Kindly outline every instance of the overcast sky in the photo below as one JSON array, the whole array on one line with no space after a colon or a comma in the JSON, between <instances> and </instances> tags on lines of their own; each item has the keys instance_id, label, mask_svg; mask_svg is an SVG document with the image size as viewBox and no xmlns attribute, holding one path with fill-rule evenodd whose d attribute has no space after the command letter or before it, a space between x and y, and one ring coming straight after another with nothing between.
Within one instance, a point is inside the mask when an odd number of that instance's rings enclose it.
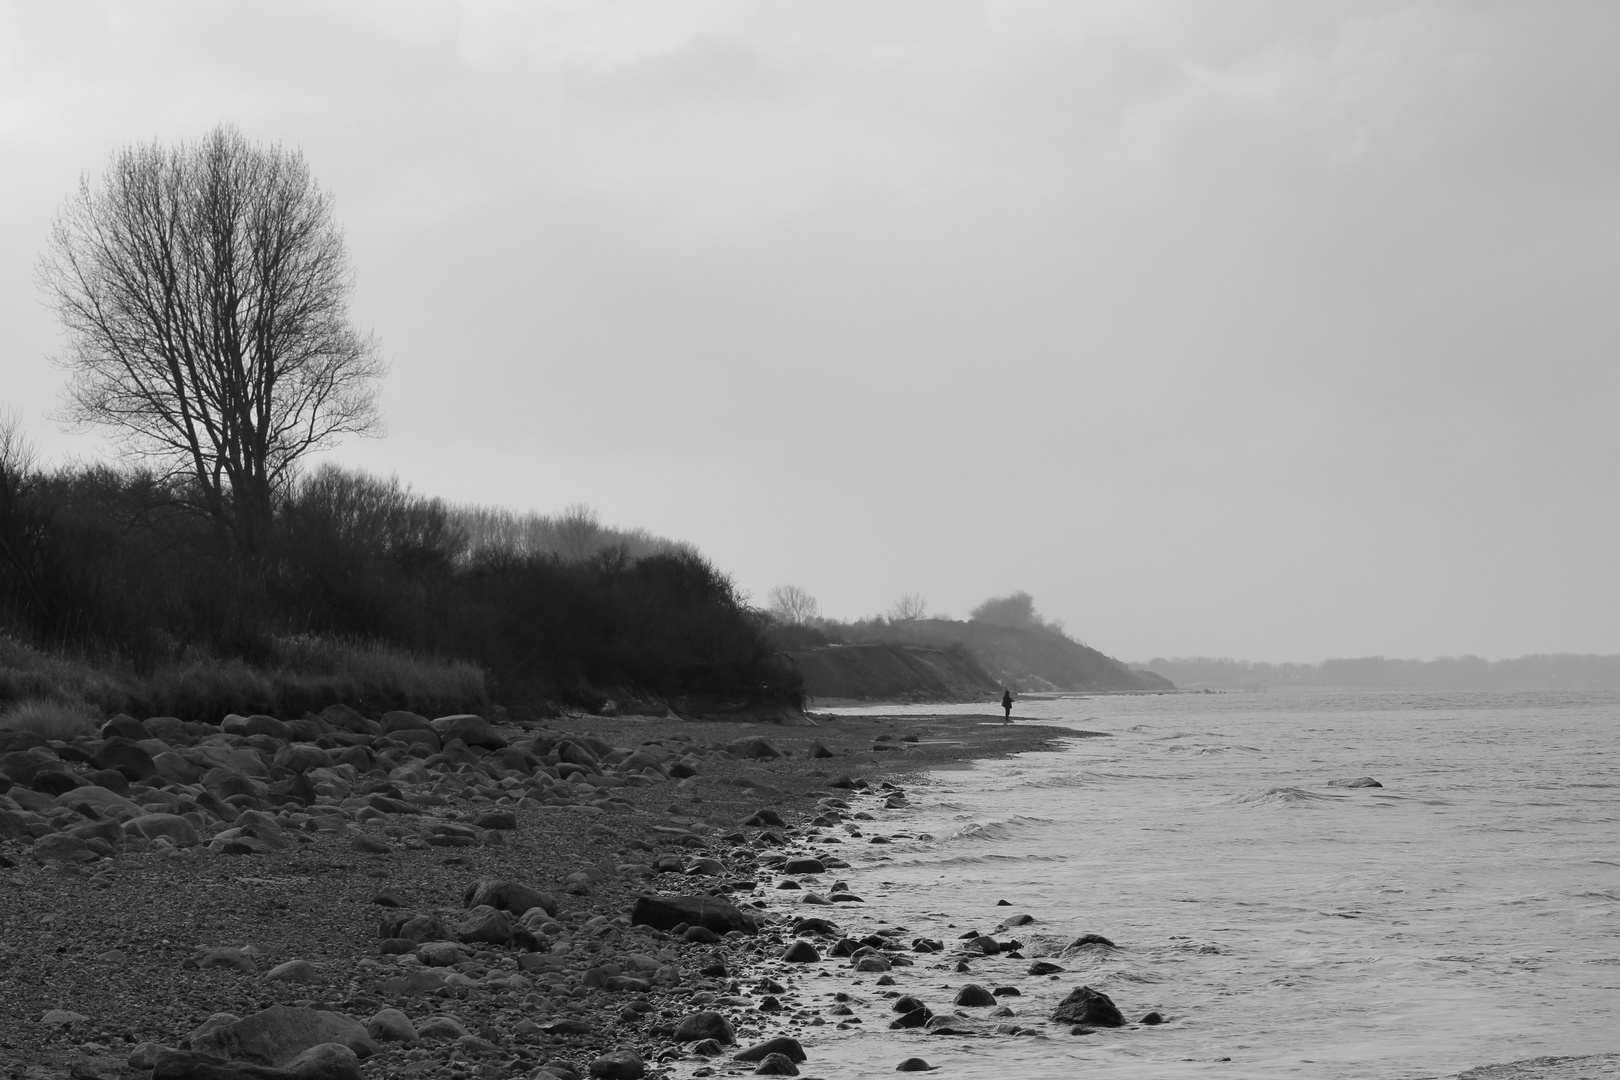
<instances>
[{"instance_id":1,"label":"overcast sky","mask_svg":"<svg viewBox=\"0 0 1620 1080\"><path fill-rule=\"evenodd\" d=\"M386 438L346 444L332 456L450 499L545 511L587 501L608 521L692 540L758 599L775 583L802 583L832 616L874 614L908 590L958 618L984 597L1023 588L1078 638L1125 659L1201 654L1265 660L1620 650L1620 5L1608 0L1412 2L1273 0L715 2L37 3L0 0L0 396L49 458L104 454L103 443L52 423L64 377L46 361L61 339L32 281L51 218L77 181L131 141L195 139L219 121L302 149L345 225L358 281L352 312L384 345Z\"/></svg>"}]
</instances>

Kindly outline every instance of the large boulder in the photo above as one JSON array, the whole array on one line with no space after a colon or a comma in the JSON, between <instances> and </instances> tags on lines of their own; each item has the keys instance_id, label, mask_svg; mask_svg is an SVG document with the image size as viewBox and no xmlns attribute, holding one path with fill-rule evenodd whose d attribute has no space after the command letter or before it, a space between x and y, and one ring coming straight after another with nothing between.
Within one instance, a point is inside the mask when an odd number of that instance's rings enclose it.
<instances>
[{"instance_id":1,"label":"large boulder","mask_svg":"<svg viewBox=\"0 0 1620 1080\"><path fill-rule=\"evenodd\" d=\"M682 923L704 927L717 933L724 933L735 930L748 934L758 933L758 924L754 918L744 913L730 902L709 896L659 896L643 895L636 900L630 916L632 924L647 925L659 930L668 930Z\"/></svg>"},{"instance_id":2,"label":"large boulder","mask_svg":"<svg viewBox=\"0 0 1620 1080\"><path fill-rule=\"evenodd\" d=\"M255 714L246 718L245 731L246 736L265 735L280 741L288 741L295 737L294 729L287 723L275 717L264 714Z\"/></svg>"},{"instance_id":3,"label":"large boulder","mask_svg":"<svg viewBox=\"0 0 1620 1080\"><path fill-rule=\"evenodd\" d=\"M29 785L32 790L54 798L86 785L77 775L64 769L53 769L37 772Z\"/></svg>"},{"instance_id":4,"label":"large boulder","mask_svg":"<svg viewBox=\"0 0 1620 1080\"><path fill-rule=\"evenodd\" d=\"M112 770L93 770L84 774L82 778L87 786L94 786L110 791L119 796L127 798L130 793L130 782L122 774Z\"/></svg>"},{"instance_id":5,"label":"large boulder","mask_svg":"<svg viewBox=\"0 0 1620 1080\"><path fill-rule=\"evenodd\" d=\"M782 754L764 738L752 737L737 740L727 745L726 750L736 756L743 758L761 760L780 758Z\"/></svg>"},{"instance_id":6,"label":"large boulder","mask_svg":"<svg viewBox=\"0 0 1620 1080\"><path fill-rule=\"evenodd\" d=\"M257 839L273 849L279 850L288 847L290 842L285 834L280 820L264 812L255 810L244 810L235 818L234 825L242 834Z\"/></svg>"},{"instance_id":7,"label":"large boulder","mask_svg":"<svg viewBox=\"0 0 1620 1080\"><path fill-rule=\"evenodd\" d=\"M309 1048L285 1065L286 1070L299 1080L363 1080L358 1054L351 1047L337 1043L323 1043Z\"/></svg>"},{"instance_id":8,"label":"large boulder","mask_svg":"<svg viewBox=\"0 0 1620 1080\"><path fill-rule=\"evenodd\" d=\"M189 745L196 742L204 730L198 725L187 723L174 716L147 717L143 724L150 737L159 739L172 746Z\"/></svg>"},{"instance_id":9,"label":"large boulder","mask_svg":"<svg viewBox=\"0 0 1620 1080\"><path fill-rule=\"evenodd\" d=\"M954 999L954 1004L967 1007L992 1007L997 1004L996 997L988 990L979 984L968 984L960 989Z\"/></svg>"},{"instance_id":10,"label":"large boulder","mask_svg":"<svg viewBox=\"0 0 1620 1080\"><path fill-rule=\"evenodd\" d=\"M490 906L478 906L467 912L458 922L456 929L457 939L464 943L477 943L503 945L511 941L513 934L511 918L507 913Z\"/></svg>"},{"instance_id":11,"label":"large boulder","mask_svg":"<svg viewBox=\"0 0 1620 1080\"><path fill-rule=\"evenodd\" d=\"M456 714L437 718L431 722L432 729L438 736L443 745L458 739L467 746L495 750L502 749L508 746L507 740L497 733L485 719L475 714Z\"/></svg>"},{"instance_id":12,"label":"large boulder","mask_svg":"<svg viewBox=\"0 0 1620 1080\"><path fill-rule=\"evenodd\" d=\"M107 739L93 757L93 764L99 769L110 769L118 771L131 781L144 781L158 772L151 755L134 741L123 737L115 736Z\"/></svg>"},{"instance_id":13,"label":"large boulder","mask_svg":"<svg viewBox=\"0 0 1620 1080\"><path fill-rule=\"evenodd\" d=\"M40 838L34 842L30 853L39 861L53 860L65 863L80 863L93 861L100 857L87 845L86 841L78 837L59 833L53 833Z\"/></svg>"},{"instance_id":14,"label":"large boulder","mask_svg":"<svg viewBox=\"0 0 1620 1080\"><path fill-rule=\"evenodd\" d=\"M435 916L404 913L384 918L379 927L379 937L386 939L398 939L416 943L445 940L451 937L450 930Z\"/></svg>"},{"instance_id":15,"label":"large boulder","mask_svg":"<svg viewBox=\"0 0 1620 1080\"><path fill-rule=\"evenodd\" d=\"M322 720L334 730L363 735L374 735L380 730L379 725L365 717L352 707L342 704L334 704L323 709L319 715Z\"/></svg>"},{"instance_id":16,"label":"large boulder","mask_svg":"<svg viewBox=\"0 0 1620 1080\"><path fill-rule=\"evenodd\" d=\"M217 767L261 779L267 779L269 775L268 762L256 751L247 747L234 747L227 744L206 742L186 749L182 756L207 771Z\"/></svg>"},{"instance_id":17,"label":"large boulder","mask_svg":"<svg viewBox=\"0 0 1620 1080\"><path fill-rule=\"evenodd\" d=\"M217 1055L193 1050L159 1048L150 1071L151 1080L300 1080L291 1070L227 1061Z\"/></svg>"},{"instance_id":18,"label":"large boulder","mask_svg":"<svg viewBox=\"0 0 1620 1080\"><path fill-rule=\"evenodd\" d=\"M152 761L156 775L173 782L187 785L196 783L202 776L205 771L172 750L158 753L152 756Z\"/></svg>"},{"instance_id":19,"label":"large boulder","mask_svg":"<svg viewBox=\"0 0 1620 1080\"><path fill-rule=\"evenodd\" d=\"M805 1061L807 1056L800 1042L795 1038L788 1036L780 1036L755 1044L733 1056L733 1060L740 1062L758 1062L774 1054L779 1054L796 1063Z\"/></svg>"},{"instance_id":20,"label":"large boulder","mask_svg":"<svg viewBox=\"0 0 1620 1080\"><path fill-rule=\"evenodd\" d=\"M237 797L246 797L256 801L261 801L269 795L269 786L263 782L239 772L223 768L215 768L209 770L201 779L202 785L223 801Z\"/></svg>"},{"instance_id":21,"label":"large boulder","mask_svg":"<svg viewBox=\"0 0 1620 1080\"><path fill-rule=\"evenodd\" d=\"M366 1021L366 1028L369 1035L379 1042L391 1042L412 1043L417 1041L419 1037L418 1032L406 1014L394 1008L386 1008L381 1010Z\"/></svg>"},{"instance_id":22,"label":"large boulder","mask_svg":"<svg viewBox=\"0 0 1620 1080\"><path fill-rule=\"evenodd\" d=\"M192 823L179 815L160 813L153 813L136 817L125 823L126 829L135 832L148 839L164 838L177 845L184 846L195 845L198 841L198 834Z\"/></svg>"},{"instance_id":23,"label":"large boulder","mask_svg":"<svg viewBox=\"0 0 1620 1080\"><path fill-rule=\"evenodd\" d=\"M1074 988L1057 1006L1052 1016L1053 1021L1093 1027L1121 1027L1126 1022L1120 1011L1106 994L1086 986Z\"/></svg>"},{"instance_id":24,"label":"large boulder","mask_svg":"<svg viewBox=\"0 0 1620 1080\"><path fill-rule=\"evenodd\" d=\"M340 1044L326 1043L309 1048L282 1067L272 1067L241 1061L227 1061L215 1055L192 1050L160 1049L150 1072L153 1080L363 1080L358 1058L352 1050Z\"/></svg>"},{"instance_id":25,"label":"large boulder","mask_svg":"<svg viewBox=\"0 0 1620 1080\"><path fill-rule=\"evenodd\" d=\"M152 734L145 725L133 717L121 713L116 715L103 724L98 733L101 739L120 737L136 742L150 738Z\"/></svg>"},{"instance_id":26,"label":"large boulder","mask_svg":"<svg viewBox=\"0 0 1620 1080\"><path fill-rule=\"evenodd\" d=\"M305 743L289 743L276 753L272 761L273 766L286 769L294 773L303 773L313 769L328 767L334 763L328 753L319 747Z\"/></svg>"},{"instance_id":27,"label":"large boulder","mask_svg":"<svg viewBox=\"0 0 1620 1080\"><path fill-rule=\"evenodd\" d=\"M425 717L415 713L403 710L395 710L384 713L380 719L380 735L392 735L397 732L407 730L431 730L431 722Z\"/></svg>"},{"instance_id":28,"label":"large boulder","mask_svg":"<svg viewBox=\"0 0 1620 1080\"><path fill-rule=\"evenodd\" d=\"M404 744L419 744L428 748L431 752L436 753L441 750L441 742L437 734L429 728L403 728L387 734L385 738Z\"/></svg>"},{"instance_id":29,"label":"large boulder","mask_svg":"<svg viewBox=\"0 0 1620 1080\"><path fill-rule=\"evenodd\" d=\"M325 1043L338 1043L363 1059L379 1052L379 1048L361 1024L344 1014L278 1004L238 1020L191 1034L191 1048L230 1059L271 1066L287 1066L307 1050Z\"/></svg>"},{"instance_id":30,"label":"large boulder","mask_svg":"<svg viewBox=\"0 0 1620 1080\"><path fill-rule=\"evenodd\" d=\"M124 840L125 830L119 821L108 818L87 821L82 824L73 826L66 830L67 834L86 841L99 839L116 848Z\"/></svg>"},{"instance_id":31,"label":"large boulder","mask_svg":"<svg viewBox=\"0 0 1620 1080\"><path fill-rule=\"evenodd\" d=\"M24 749L0 754L0 772L22 787L30 787L37 773L47 771L60 771L63 766L63 761L47 749Z\"/></svg>"},{"instance_id":32,"label":"large boulder","mask_svg":"<svg viewBox=\"0 0 1620 1080\"><path fill-rule=\"evenodd\" d=\"M36 814L7 809L0 809L0 840L23 839L31 839L48 834L49 828Z\"/></svg>"},{"instance_id":33,"label":"large boulder","mask_svg":"<svg viewBox=\"0 0 1620 1080\"><path fill-rule=\"evenodd\" d=\"M636 1051L629 1049L621 1049L604 1054L591 1061L589 1065L589 1074L596 1080L638 1080L646 1074L645 1062Z\"/></svg>"},{"instance_id":34,"label":"large boulder","mask_svg":"<svg viewBox=\"0 0 1620 1080\"><path fill-rule=\"evenodd\" d=\"M552 917L556 915L559 905L556 896L543 893L519 882L511 880L481 880L468 887L463 898L464 907L471 908L486 906L520 916L532 908L539 907Z\"/></svg>"},{"instance_id":35,"label":"large boulder","mask_svg":"<svg viewBox=\"0 0 1620 1080\"><path fill-rule=\"evenodd\" d=\"M730 1045L736 1041L734 1030L728 1021L721 1013L713 1011L702 1011L686 1016L676 1026L674 1034L675 1041L683 1043L712 1039L723 1045Z\"/></svg>"},{"instance_id":36,"label":"large boulder","mask_svg":"<svg viewBox=\"0 0 1620 1080\"><path fill-rule=\"evenodd\" d=\"M593 773L600 773L602 766L596 754L590 749L573 740L565 739L559 742L554 749L560 763L570 763L586 769Z\"/></svg>"}]
</instances>

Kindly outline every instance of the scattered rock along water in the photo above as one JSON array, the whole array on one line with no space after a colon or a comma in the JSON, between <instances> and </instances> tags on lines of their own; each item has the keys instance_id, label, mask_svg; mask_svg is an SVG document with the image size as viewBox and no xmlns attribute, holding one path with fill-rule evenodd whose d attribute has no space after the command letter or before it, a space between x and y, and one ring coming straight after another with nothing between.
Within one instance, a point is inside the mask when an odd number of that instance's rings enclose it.
<instances>
[{"instance_id":1,"label":"scattered rock along water","mask_svg":"<svg viewBox=\"0 0 1620 1080\"><path fill-rule=\"evenodd\" d=\"M5 750L0 928L0 1046L31 1078L214 1078L220 1057L297 1080L394 1080L771 1075L862 1077L917 1070L974 1078L1013 1076L1472 1077L1531 1080L1616 1074L1615 976L1620 967L1617 775L1609 760L1620 697L1594 694L1288 694L1024 699L1020 716L1107 735L1050 742L1048 729L983 723L976 710L904 709L738 739L736 727L667 721L573 722L570 731L495 732L477 718L392 717L393 731L323 731L265 717L231 718L214 734L147 721L79 744ZM1043 745L1014 759L968 761Z\"/></svg>"},{"instance_id":2,"label":"scattered rock along water","mask_svg":"<svg viewBox=\"0 0 1620 1080\"><path fill-rule=\"evenodd\" d=\"M865 899L863 917L948 947L880 987L872 976L848 990L868 1000L898 990L938 1013L988 1014L951 1005L964 985L1017 987L1006 1023L1041 1029L1019 1036L940 1038L924 1028L893 1032L873 1015L819 1039L814 1060L825 1077L879 1077L910 1055L974 1080L1008 1076L1409 1078L1453 1076L1470 1069L1506 1078L1620 1075L1620 1007L1620 769L1612 756L1620 726L1620 694L1596 692L1457 693L1297 690L1259 694L1023 698L1023 720L1108 732L1050 751L933 773L908 787L907 808L888 814L892 843L856 852L842 878ZM1074 1025L1075 1035L1045 1019L1081 983L1106 994L1124 1015L1126 1026ZM956 970L961 936L975 932L1019 939L1019 956L985 955ZM928 710L898 707L881 711L897 718Z\"/></svg>"}]
</instances>

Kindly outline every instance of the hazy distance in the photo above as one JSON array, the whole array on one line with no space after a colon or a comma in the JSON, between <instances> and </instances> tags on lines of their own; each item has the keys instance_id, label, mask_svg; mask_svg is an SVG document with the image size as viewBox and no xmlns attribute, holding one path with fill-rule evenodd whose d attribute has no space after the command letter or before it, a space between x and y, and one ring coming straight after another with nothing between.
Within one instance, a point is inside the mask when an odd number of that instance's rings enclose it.
<instances>
[{"instance_id":1,"label":"hazy distance","mask_svg":"<svg viewBox=\"0 0 1620 1080\"><path fill-rule=\"evenodd\" d=\"M609 522L691 541L755 594L794 581L843 619L879 612L907 592L958 618L987 597L1024 589L1080 639L1122 659L1203 655L1273 660L1620 652L1620 375L1620 8L1602 3L1235 2L859 3L398 4L0 3L0 395L48 458L102 454L100 440L56 428L58 332L32 281L52 216L78 181L127 142L195 138L218 121L302 147L345 224L359 283L357 321L377 332L393 369L383 391L388 437L344 446L335 456L450 499L550 512L588 502Z\"/></svg>"}]
</instances>

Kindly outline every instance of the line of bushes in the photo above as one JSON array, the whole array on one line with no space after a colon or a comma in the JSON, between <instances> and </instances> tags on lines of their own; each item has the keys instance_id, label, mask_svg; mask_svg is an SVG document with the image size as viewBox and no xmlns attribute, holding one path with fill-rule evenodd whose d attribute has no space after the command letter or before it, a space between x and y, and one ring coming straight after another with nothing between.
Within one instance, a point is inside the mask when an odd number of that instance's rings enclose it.
<instances>
[{"instance_id":1,"label":"line of bushes","mask_svg":"<svg viewBox=\"0 0 1620 1080\"><path fill-rule=\"evenodd\" d=\"M798 704L801 690L791 672L775 665L759 618L742 603L730 581L687 545L595 545L584 559L489 541L489 529L470 544L465 511L411 493L397 482L325 466L287 491L276 511L274 541L262 558L242 559L190 497L182 482L103 465L37 469L16 452L0 454L0 631L13 641L0 651L0 706L29 698L72 698L102 709L206 717L247 708L288 714L341 701L372 711L400 707L426 712L557 702L597 705L607 696L648 697L696 709L745 704Z\"/></svg>"}]
</instances>

